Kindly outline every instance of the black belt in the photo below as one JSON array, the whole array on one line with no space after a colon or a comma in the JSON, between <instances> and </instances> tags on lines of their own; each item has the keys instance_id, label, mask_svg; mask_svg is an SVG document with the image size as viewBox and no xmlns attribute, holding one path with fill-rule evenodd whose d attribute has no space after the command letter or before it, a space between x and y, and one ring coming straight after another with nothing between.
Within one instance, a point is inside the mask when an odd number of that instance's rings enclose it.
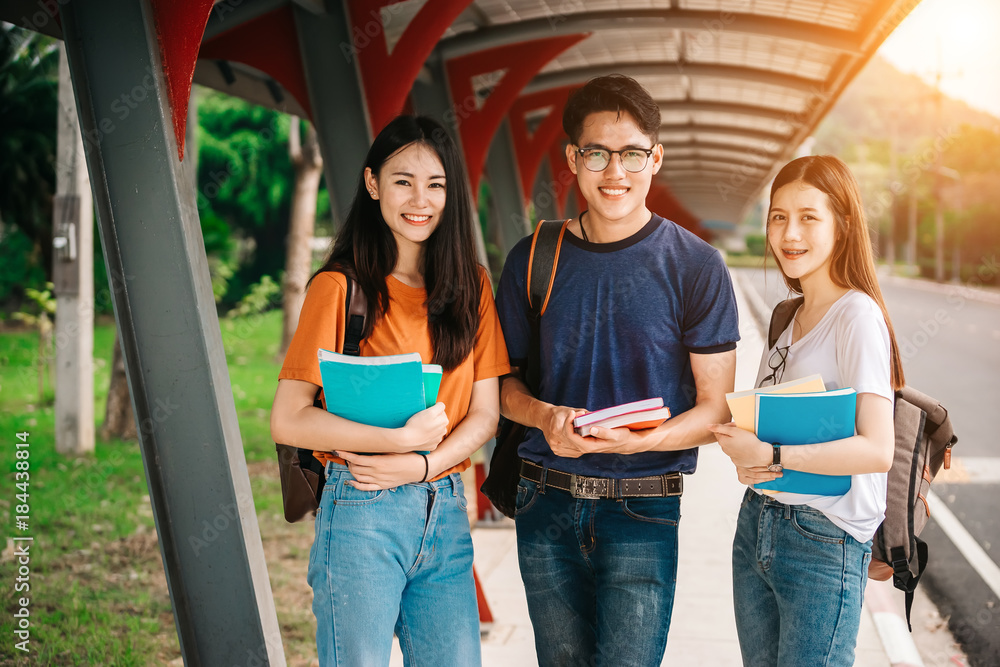
<instances>
[{"instance_id":1,"label":"black belt","mask_svg":"<svg viewBox=\"0 0 1000 667\"><path fill-rule=\"evenodd\" d=\"M681 496L683 491L682 475L678 472L649 477L621 479L584 476L560 471L550 468L546 469L523 458L520 464L520 477L541 484L544 475L544 486L558 489L569 492L576 499L613 499L624 498Z\"/></svg>"}]
</instances>

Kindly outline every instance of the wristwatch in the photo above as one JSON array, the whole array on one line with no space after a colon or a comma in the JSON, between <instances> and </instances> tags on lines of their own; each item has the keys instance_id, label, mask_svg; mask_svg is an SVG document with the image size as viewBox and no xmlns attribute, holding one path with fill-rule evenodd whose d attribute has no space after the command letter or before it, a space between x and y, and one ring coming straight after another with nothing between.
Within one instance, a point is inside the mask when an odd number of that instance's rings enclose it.
<instances>
[{"instance_id":1,"label":"wristwatch","mask_svg":"<svg viewBox=\"0 0 1000 667\"><path fill-rule=\"evenodd\" d=\"M773 454L772 463L766 467L769 472L783 472L783 466L781 462L780 449L780 443L776 442L772 444Z\"/></svg>"}]
</instances>

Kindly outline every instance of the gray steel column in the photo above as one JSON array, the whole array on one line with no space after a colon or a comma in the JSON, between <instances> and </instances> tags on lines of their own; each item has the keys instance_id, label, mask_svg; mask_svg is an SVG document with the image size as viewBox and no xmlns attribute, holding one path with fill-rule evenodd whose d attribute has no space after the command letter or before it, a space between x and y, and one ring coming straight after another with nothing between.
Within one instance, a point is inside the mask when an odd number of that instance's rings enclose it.
<instances>
[{"instance_id":1,"label":"gray steel column","mask_svg":"<svg viewBox=\"0 0 1000 667\"><path fill-rule=\"evenodd\" d=\"M59 106L57 118L56 196L54 202L53 251L53 280L57 303L54 337L56 346L55 429L55 447L59 453L82 454L92 452L95 446L93 353L94 298L93 261L93 202L84 154L82 138L65 50L60 43L59 84Z\"/></svg>"},{"instance_id":2,"label":"gray steel column","mask_svg":"<svg viewBox=\"0 0 1000 667\"><path fill-rule=\"evenodd\" d=\"M520 182L509 122L505 119L498 129L491 143L486 162L486 172L493 190L495 215L502 241L501 250L504 258L519 239L531 233L532 227L523 205L524 199Z\"/></svg>"},{"instance_id":3,"label":"gray steel column","mask_svg":"<svg viewBox=\"0 0 1000 667\"><path fill-rule=\"evenodd\" d=\"M181 648L186 665L285 664L238 425L194 197L179 163L153 19L148 0L72 1L60 5L64 34L99 219L100 236L106 258L146 476ZM133 102L127 115L113 112L124 94Z\"/></svg>"},{"instance_id":4,"label":"gray steel column","mask_svg":"<svg viewBox=\"0 0 1000 667\"><path fill-rule=\"evenodd\" d=\"M532 200L534 207L536 220L556 219L558 215L559 202L558 197L565 196L565 190L555 182L548 160L542 160L540 167L533 186Z\"/></svg>"},{"instance_id":5,"label":"gray steel column","mask_svg":"<svg viewBox=\"0 0 1000 667\"><path fill-rule=\"evenodd\" d=\"M314 124L316 128L324 164L324 170L335 226L348 210L355 193L361 169L374 135L370 127L346 10L346 2L327 0L325 12L314 14L297 3L292 4Z\"/></svg>"}]
</instances>

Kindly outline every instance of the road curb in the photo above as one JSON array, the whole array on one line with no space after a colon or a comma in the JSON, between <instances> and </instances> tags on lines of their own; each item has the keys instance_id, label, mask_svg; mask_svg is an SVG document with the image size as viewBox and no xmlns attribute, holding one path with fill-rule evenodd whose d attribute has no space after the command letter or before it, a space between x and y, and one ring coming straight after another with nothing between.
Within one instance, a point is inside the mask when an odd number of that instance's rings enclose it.
<instances>
[{"instance_id":1,"label":"road curb","mask_svg":"<svg viewBox=\"0 0 1000 667\"><path fill-rule=\"evenodd\" d=\"M978 287L965 283L940 283L930 280L891 275L884 275L880 273L878 277L880 283L890 284L918 289L927 292L946 295L955 299L977 301L1000 306L1000 292L990 288Z\"/></svg>"},{"instance_id":2,"label":"road curb","mask_svg":"<svg viewBox=\"0 0 1000 667\"><path fill-rule=\"evenodd\" d=\"M872 617L884 649L892 667L924 667L924 663L909 631L905 617L900 613L892 595L893 588L890 582L870 581L866 587L864 603Z\"/></svg>"}]
</instances>

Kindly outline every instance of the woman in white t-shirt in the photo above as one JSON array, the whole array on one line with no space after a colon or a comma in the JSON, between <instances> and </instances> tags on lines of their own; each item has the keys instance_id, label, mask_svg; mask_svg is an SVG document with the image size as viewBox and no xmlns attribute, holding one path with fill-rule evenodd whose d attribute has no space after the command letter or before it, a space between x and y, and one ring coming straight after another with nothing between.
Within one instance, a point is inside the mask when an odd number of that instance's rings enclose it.
<instances>
[{"instance_id":1,"label":"woman in white t-shirt","mask_svg":"<svg viewBox=\"0 0 1000 667\"><path fill-rule=\"evenodd\" d=\"M780 171L772 184L766 237L790 291L804 295L804 302L773 348L764 352L758 376L758 387L820 373L828 389L852 387L857 393L855 436L836 441L791 447L774 446L731 424L713 426L721 447L736 465L740 481L749 485L776 479L781 468L830 475L851 475L851 489L841 497L782 493L767 495L749 488L742 503L733 549L734 597L737 627L745 666L852 666L871 554L871 540L885 513L887 474L894 456L893 393L905 383L898 349L876 276L872 250L858 185L845 164L833 156L809 156L793 160Z\"/></svg>"}]
</instances>

